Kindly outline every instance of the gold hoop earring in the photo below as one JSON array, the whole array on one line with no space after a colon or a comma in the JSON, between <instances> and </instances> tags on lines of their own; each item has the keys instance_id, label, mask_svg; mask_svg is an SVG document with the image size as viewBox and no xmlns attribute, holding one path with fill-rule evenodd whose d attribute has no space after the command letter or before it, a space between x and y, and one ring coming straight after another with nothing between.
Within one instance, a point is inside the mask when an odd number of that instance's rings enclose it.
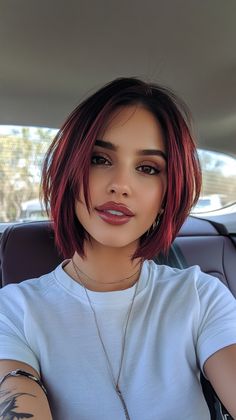
<instances>
[{"instance_id":1,"label":"gold hoop earring","mask_svg":"<svg viewBox=\"0 0 236 420\"><path fill-rule=\"evenodd\" d=\"M161 214L163 213L159 213L156 220L154 221L152 225L148 230L146 234L146 236L149 236L158 226L160 222Z\"/></svg>"}]
</instances>

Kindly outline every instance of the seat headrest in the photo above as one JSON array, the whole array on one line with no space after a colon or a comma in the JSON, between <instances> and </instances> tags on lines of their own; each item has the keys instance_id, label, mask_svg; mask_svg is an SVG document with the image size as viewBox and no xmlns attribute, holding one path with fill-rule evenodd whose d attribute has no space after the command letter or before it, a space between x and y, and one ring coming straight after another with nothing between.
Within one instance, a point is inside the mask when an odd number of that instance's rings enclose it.
<instances>
[{"instance_id":1,"label":"seat headrest","mask_svg":"<svg viewBox=\"0 0 236 420\"><path fill-rule=\"evenodd\" d=\"M0 246L0 288L10 283L17 283L24 280L38 277L51 271L64 259L58 252L54 243L54 238L53 223L48 221L32 222L20 224L15 224L7 228L2 235ZM177 245L172 245L170 250L168 256L159 255L158 258L154 258L155 263L164 264L180 268L186 265L181 260L179 256L180 252L177 248Z\"/></svg>"},{"instance_id":2,"label":"seat headrest","mask_svg":"<svg viewBox=\"0 0 236 420\"><path fill-rule=\"evenodd\" d=\"M54 235L52 222L44 221L16 224L7 228L2 235L0 247L0 259L1 287L9 283L17 283L20 281L31 278L37 277L53 270L63 259L59 254L54 244Z\"/></svg>"}]
</instances>

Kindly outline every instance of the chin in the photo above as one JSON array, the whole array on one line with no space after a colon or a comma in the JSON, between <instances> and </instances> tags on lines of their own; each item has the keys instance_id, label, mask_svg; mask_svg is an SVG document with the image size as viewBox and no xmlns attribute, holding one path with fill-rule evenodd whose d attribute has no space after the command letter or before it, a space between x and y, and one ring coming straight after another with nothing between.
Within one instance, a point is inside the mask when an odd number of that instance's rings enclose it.
<instances>
[{"instance_id":1,"label":"chin","mask_svg":"<svg viewBox=\"0 0 236 420\"><path fill-rule=\"evenodd\" d=\"M138 244L138 240L133 238L124 238L124 235L121 235L120 239L118 236L120 235L116 235L116 237L113 236L108 238L100 237L96 236L91 236L92 240L93 241L105 247L114 248L121 248L133 246L137 246Z\"/></svg>"}]
</instances>

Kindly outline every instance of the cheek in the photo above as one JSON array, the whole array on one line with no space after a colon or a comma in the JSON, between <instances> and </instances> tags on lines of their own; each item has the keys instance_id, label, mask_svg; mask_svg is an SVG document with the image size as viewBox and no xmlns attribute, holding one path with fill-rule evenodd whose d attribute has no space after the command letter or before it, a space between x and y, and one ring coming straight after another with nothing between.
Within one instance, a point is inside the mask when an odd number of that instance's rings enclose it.
<instances>
[{"instance_id":1,"label":"cheek","mask_svg":"<svg viewBox=\"0 0 236 420\"><path fill-rule=\"evenodd\" d=\"M92 201L91 205L95 199L96 202L96 196L98 195L101 188L103 184L102 183L99 176L96 176L91 170L91 174L89 176L89 180L87 189L87 193L88 191ZM85 201L85 197L83 187L79 193L79 200L77 200L77 206L79 206L79 208L84 207L85 207L84 211L85 210L87 209L86 206Z\"/></svg>"},{"instance_id":2,"label":"cheek","mask_svg":"<svg viewBox=\"0 0 236 420\"><path fill-rule=\"evenodd\" d=\"M165 195L167 186L167 181L165 176L161 177L159 177L157 182L153 182L153 185L150 185L149 188L144 188L142 192L143 199L146 204L151 203L155 206L158 207L159 203L161 205Z\"/></svg>"},{"instance_id":3,"label":"cheek","mask_svg":"<svg viewBox=\"0 0 236 420\"><path fill-rule=\"evenodd\" d=\"M95 171L95 170L90 173L88 188L89 188L89 190L91 199L91 203L92 205L101 204L101 201L106 201L105 197L107 195L109 182L111 181L111 177L109 171L105 171L99 170Z\"/></svg>"},{"instance_id":4,"label":"cheek","mask_svg":"<svg viewBox=\"0 0 236 420\"><path fill-rule=\"evenodd\" d=\"M97 192L101 190L104 188L105 184L107 181L107 175L102 174L101 171L96 171L91 170L89 177L89 183L88 185L91 197L91 198L95 196Z\"/></svg>"}]
</instances>

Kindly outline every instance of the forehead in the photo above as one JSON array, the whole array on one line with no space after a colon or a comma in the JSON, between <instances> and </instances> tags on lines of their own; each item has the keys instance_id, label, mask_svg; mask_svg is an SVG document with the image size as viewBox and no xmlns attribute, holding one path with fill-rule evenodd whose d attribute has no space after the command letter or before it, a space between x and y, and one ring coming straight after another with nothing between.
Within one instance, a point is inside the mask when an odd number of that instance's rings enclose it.
<instances>
[{"instance_id":1,"label":"forehead","mask_svg":"<svg viewBox=\"0 0 236 420\"><path fill-rule=\"evenodd\" d=\"M157 147L165 150L164 138L160 124L156 117L148 110L144 107L139 105L133 105L118 108L110 115L104 127L99 134L99 138L112 142L118 145L122 142L130 144L133 143L137 146L144 147L144 146Z\"/></svg>"}]
</instances>

